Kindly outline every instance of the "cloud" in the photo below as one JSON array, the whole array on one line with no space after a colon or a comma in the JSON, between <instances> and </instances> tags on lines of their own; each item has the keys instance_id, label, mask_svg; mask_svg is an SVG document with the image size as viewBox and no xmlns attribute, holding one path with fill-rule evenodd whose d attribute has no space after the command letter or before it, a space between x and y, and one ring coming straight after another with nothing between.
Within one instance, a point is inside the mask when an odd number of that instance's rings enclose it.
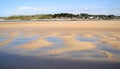
<instances>
[{"instance_id":1,"label":"cloud","mask_svg":"<svg viewBox=\"0 0 120 69\"><path fill-rule=\"evenodd\" d=\"M10 16L11 15L27 15L42 14L47 14L62 13L69 13L78 14L82 13L95 14L104 14L108 15L109 14L120 15L120 11L119 13L120 9L118 8L113 8L109 9L111 8L107 8L93 7L96 5L94 4L95 5L91 5L87 6L89 5L85 6L76 7L64 6L66 7L62 6L55 6L51 7L53 6L47 7L37 7L23 6L12 9L5 12L6 14L6 15Z\"/></svg>"},{"instance_id":2,"label":"cloud","mask_svg":"<svg viewBox=\"0 0 120 69\"><path fill-rule=\"evenodd\" d=\"M22 6L23 7L19 7L8 11L10 12L7 12L13 15L28 15L37 14L47 13L51 12L49 11L53 9L49 8L46 8L36 7Z\"/></svg>"},{"instance_id":3,"label":"cloud","mask_svg":"<svg viewBox=\"0 0 120 69\"><path fill-rule=\"evenodd\" d=\"M49 8L44 8L32 7L22 6L24 7L19 7L15 10L18 11L47 11L48 9Z\"/></svg>"},{"instance_id":4,"label":"cloud","mask_svg":"<svg viewBox=\"0 0 120 69\"><path fill-rule=\"evenodd\" d=\"M33 7L25 6L21 6L23 7L19 7L15 9L14 9L13 13L19 15L24 14L22 15L26 14L24 15L31 14L48 14L51 13L49 14L54 13L66 13L64 12L69 13L75 13L77 9L78 8L65 7L59 6L61 7L56 6L58 7Z\"/></svg>"},{"instance_id":5,"label":"cloud","mask_svg":"<svg viewBox=\"0 0 120 69\"><path fill-rule=\"evenodd\" d=\"M20 7L16 9L20 10L27 10L32 8L30 7Z\"/></svg>"}]
</instances>

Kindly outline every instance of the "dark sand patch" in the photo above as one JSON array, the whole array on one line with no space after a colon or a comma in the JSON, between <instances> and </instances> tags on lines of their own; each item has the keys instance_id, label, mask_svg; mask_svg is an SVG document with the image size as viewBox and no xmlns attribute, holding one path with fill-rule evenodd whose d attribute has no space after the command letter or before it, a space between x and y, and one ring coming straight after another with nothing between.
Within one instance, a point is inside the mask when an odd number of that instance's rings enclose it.
<instances>
[{"instance_id":1,"label":"dark sand patch","mask_svg":"<svg viewBox=\"0 0 120 69\"><path fill-rule=\"evenodd\" d=\"M95 61L83 60L79 61L66 59L67 60L63 59L56 59L58 58L54 59L52 59L45 57L41 57L43 56L39 57L25 56L23 56L14 54L2 53L0 52L1 57L0 58L0 69L120 69L120 62L116 62L100 61Z\"/></svg>"}]
</instances>

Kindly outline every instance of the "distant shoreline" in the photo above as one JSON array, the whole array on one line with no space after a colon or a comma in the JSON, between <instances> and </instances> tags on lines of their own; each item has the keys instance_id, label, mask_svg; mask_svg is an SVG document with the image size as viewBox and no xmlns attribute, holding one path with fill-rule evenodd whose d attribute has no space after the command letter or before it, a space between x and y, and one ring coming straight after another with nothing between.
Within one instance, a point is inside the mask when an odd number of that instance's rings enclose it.
<instances>
[{"instance_id":1,"label":"distant shoreline","mask_svg":"<svg viewBox=\"0 0 120 69\"><path fill-rule=\"evenodd\" d=\"M41 31L42 31L50 32L50 30L55 32L57 31L61 31L59 32L63 31L66 32L70 31L70 32L75 30L76 32L79 31L77 32L84 31L119 31L120 29L120 21L112 21L112 20L110 21L106 20L108 21L103 20L105 21L38 21L24 22L26 21L18 22L0 22L0 29L27 29L25 28L30 29L41 29Z\"/></svg>"},{"instance_id":2,"label":"distant shoreline","mask_svg":"<svg viewBox=\"0 0 120 69\"><path fill-rule=\"evenodd\" d=\"M97 20L93 19L95 20L83 19L75 19L77 20L69 19L41 19L39 20L0 20L0 22L40 22L49 21L47 22L51 21L55 21L53 22L58 21L120 21L120 19L116 19L104 20Z\"/></svg>"}]
</instances>

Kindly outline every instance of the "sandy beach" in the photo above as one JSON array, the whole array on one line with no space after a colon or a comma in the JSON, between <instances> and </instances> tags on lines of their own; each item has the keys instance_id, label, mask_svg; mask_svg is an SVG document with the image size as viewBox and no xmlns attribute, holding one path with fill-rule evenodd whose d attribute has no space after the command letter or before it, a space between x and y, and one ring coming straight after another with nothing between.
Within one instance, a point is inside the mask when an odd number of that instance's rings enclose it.
<instances>
[{"instance_id":1,"label":"sandy beach","mask_svg":"<svg viewBox=\"0 0 120 69\"><path fill-rule=\"evenodd\" d=\"M42 67L42 65L39 66L39 64L43 64L43 66L46 64L52 68L49 69L55 69L54 63L57 67L63 67L63 69L69 68L69 67L65 67L70 65L70 68L70 69L74 69L74 68L78 69L82 68L79 66L83 66L83 68L88 69L95 69L99 67L103 69L111 68L109 69L119 69L120 60L120 30L120 21L111 21L105 20L107 21L50 21L30 22L0 22L0 55L4 56L6 58L0 58L0 61L6 60L6 63L8 63L8 64L4 64L4 62L0 62L3 68L8 69L12 67L10 66L13 66L13 68L21 68L25 69L26 67L29 68L34 69L30 67L32 66L28 66L26 65L31 65L30 61L32 61L37 68L48 68L49 67ZM13 60L14 61L13 65L12 65L7 61L11 61ZM12 59L16 58L19 60L14 60ZM24 64L23 60L24 60L26 64L24 66ZM84 66L86 65L90 65L88 67ZM55 62L58 62L58 64L55 64ZM73 65L76 67L71 67ZM8 65L8 67L4 66ZM38 61L36 62L33 61Z\"/></svg>"},{"instance_id":2,"label":"sandy beach","mask_svg":"<svg viewBox=\"0 0 120 69\"><path fill-rule=\"evenodd\" d=\"M71 30L75 30L73 29L77 30L81 30L92 31L96 31L100 30L105 31L105 30L110 31L114 31L112 30L117 31L119 31L120 29L120 21L109 21L105 20L107 21L48 21L34 22L0 22L0 29L16 29L27 28L31 28L46 29L53 29L59 31L56 29L65 30L67 29Z\"/></svg>"}]
</instances>

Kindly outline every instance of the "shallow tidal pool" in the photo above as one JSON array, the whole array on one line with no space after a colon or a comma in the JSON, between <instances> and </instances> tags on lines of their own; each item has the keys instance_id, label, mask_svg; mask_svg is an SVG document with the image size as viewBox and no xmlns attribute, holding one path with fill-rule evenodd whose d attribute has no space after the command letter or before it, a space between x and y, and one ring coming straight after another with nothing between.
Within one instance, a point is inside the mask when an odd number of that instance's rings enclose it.
<instances>
[{"instance_id":1,"label":"shallow tidal pool","mask_svg":"<svg viewBox=\"0 0 120 69\"><path fill-rule=\"evenodd\" d=\"M94 62L98 61L103 62L105 61L110 63L113 62L120 62L120 32L77 32L72 33L56 32L46 33L42 33L38 31L36 33L36 31L24 29L25 30L1 30L0 33L0 54L1 56L0 61L1 69L7 69L10 67L14 69L19 69L23 67L23 69L28 68L33 69L35 68L34 66L37 66L40 68L45 68L44 65L40 67L39 66L39 64L44 63L54 62L50 64L53 64L54 66L55 61L61 63L59 64L66 62L69 66L69 62L67 61L72 61L74 65L75 64L78 64L74 61L88 61L86 62L94 61ZM44 58L48 59L44 61L40 61L39 59L43 60L43 58ZM33 68L27 65L32 65L34 62L36 65L33 64L33 67ZM58 61L59 59L63 61ZM79 64L78 67L75 69L79 68ZM25 64L23 64L24 62L25 60ZM117 69L119 67L115 68ZM48 67L49 69L49 64ZM94 64L93 67L94 69ZM66 66L65 68L67 68ZM50 69L52 69L51 67ZM71 67L70 69L72 69ZM34 32L31 32L32 31ZM31 60L32 59L34 60ZM38 59L38 62L37 60ZM6 66L7 65L9 66ZM24 66L21 66L22 65ZM63 66L64 68L64 65Z\"/></svg>"}]
</instances>

